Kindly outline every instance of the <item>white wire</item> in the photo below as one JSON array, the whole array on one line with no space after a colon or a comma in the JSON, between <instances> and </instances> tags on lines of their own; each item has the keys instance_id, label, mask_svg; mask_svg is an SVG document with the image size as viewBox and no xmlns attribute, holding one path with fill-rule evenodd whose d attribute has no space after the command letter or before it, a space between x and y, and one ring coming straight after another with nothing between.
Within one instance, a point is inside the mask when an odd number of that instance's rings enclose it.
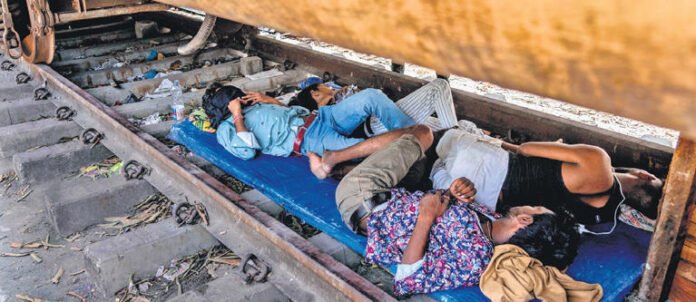
<instances>
[{"instance_id":1,"label":"white wire","mask_svg":"<svg viewBox=\"0 0 696 302\"><path fill-rule=\"evenodd\" d=\"M618 223L618 212L620 207L624 202L626 198L623 192L622 186L621 183L617 177L615 177L615 180L618 184L620 192L622 199L617 206L614 213L614 224L612 228L608 231L606 232L599 232L599 233L588 230L583 224L578 224L578 230L581 234L586 233L588 233L594 235L608 235L612 233L616 227Z\"/></svg>"}]
</instances>

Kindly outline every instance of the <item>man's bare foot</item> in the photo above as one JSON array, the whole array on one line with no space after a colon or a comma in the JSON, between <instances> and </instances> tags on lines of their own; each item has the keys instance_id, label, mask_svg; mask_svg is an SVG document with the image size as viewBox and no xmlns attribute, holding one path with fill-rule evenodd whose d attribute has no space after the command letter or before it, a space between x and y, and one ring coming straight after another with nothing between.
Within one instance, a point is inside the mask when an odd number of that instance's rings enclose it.
<instances>
[{"instance_id":1,"label":"man's bare foot","mask_svg":"<svg viewBox=\"0 0 696 302\"><path fill-rule=\"evenodd\" d=\"M320 157L315 153L311 152L307 152L307 155L309 159L310 167L310 168L313 174L319 179L324 179L329 176L328 175L330 171L330 169L326 171L322 162L322 158Z\"/></svg>"}]
</instances>

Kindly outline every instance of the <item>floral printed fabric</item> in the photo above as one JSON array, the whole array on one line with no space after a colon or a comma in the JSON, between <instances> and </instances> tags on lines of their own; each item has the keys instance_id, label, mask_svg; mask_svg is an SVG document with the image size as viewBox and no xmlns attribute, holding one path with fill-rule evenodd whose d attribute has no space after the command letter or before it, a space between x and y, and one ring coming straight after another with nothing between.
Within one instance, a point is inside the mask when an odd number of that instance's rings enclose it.
<instances>
[{"instance_id":1,"label":"floral printed fabric","mask_svg":"<svg viewBox=\"0 0 696 302\"><path fill-rule=\"evenodd\" d=\"M473 286L478 284L480 276L485 270L492 256L493 245L480 229L476 212L464 204L452 204L436 221L431 230L428 245L425 252L422 265L412 274L400 280L395 280L395 293L399 295L431 292L452 289L462 286ZM399 264L416 223L420 200L425 193L418 191L411 193L403 189L393 189L391 198L384 210L373 213L369 218L368 227L368 239L366 259L369 263L387 266Z\"/></svg>"}]
</instances>

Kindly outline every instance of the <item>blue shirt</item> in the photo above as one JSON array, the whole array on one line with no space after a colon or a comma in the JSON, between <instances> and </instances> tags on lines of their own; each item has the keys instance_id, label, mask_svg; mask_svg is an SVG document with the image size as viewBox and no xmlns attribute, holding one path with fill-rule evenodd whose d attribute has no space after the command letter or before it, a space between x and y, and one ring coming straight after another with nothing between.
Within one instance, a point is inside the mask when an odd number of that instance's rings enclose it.
<instances>
[{"instance_id":1,"label":"blue shirt","mask_svg":"<svg viewBox=\"0 0 696 302\"><path fill-rule=\"evenodd\" d=\"M299 106L285 107L268 104L256 104L243 109L244 123L249 132L237 133L232 116L221 123L217 130L217 140L227 151L244 160L252 159L258 150L265 154L277 156L289 156L293 150L293 144L296 137L296 128L304 124L303 117L309 114L308 110Z\"/></svg>"}]
</instances>

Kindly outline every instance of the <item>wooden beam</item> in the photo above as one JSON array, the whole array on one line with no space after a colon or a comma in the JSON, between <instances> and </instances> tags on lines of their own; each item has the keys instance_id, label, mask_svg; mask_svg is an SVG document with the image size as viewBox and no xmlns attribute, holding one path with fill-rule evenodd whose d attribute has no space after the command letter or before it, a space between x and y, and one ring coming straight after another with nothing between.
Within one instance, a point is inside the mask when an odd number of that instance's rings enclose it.
<instances>
[{"instance_id":1,"label":"wooden beam","mask_svg":"<svg viewBox=\"0 0 696 302\"><path fill-rule=\"evenodd\" d=\"M336 1L297 0L286 2L271 0L155 0L169 5L191 7L224 18L251 25L264 26L313 38L355 50L433 68L440 74L455 74L557 99L678 130L686 137L696 140L696 61L693 57L696 46L696 28L693 24L693 13L696 9L696 1L686 0L663 1L585 0L568 1L546 0L528 1L506 0L368 0Z\"/></svg>"},{"instance_id":2,"label":"wooden beam","mask_svg":"<svg viewBox=\"0 0 696 302\"><path fill-rule=\"evenodd\" d=\"M644 301L661 301L664 291L668 289L672 278L667 278L668 271L673 271L677 262L681 248L681 244L684 239L686 226L688 222L687 211L694 203L696 199L696 142L682 138L680 139L673 157L663 191L663 195L660 205L660 209L648 253L645 268L638 292L638 298Z\"/></svg>"}]
</instances>

